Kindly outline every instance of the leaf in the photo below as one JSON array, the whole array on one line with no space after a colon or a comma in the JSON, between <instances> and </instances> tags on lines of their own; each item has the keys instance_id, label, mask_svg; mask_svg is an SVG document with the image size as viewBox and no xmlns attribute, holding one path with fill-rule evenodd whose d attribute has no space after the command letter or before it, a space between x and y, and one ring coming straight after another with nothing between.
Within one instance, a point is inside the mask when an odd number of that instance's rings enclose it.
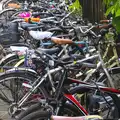
<instances>
[{"instance_id":1,"label":"leaf","mask_svg":"<svg viewBox=\"0 0 120 120\"><path fill-rule=\"evenodd\" d=\"M120 9L118 9L115 14L115 18L116 17L120 16Z\"/></svg>"},{"instance_id":2,"label":"leaf","mask_svg":"<svg viewBox=\"0 0 120 120\"><path fill-rule=\"evenodd\" d=\"M69 6L69 10L72 11L75 9L74 14L77 14L82 15L82 6L80 4L79 0L75 0L75 2L71 5Z\"/></svg>"},{"instance_id":3,"label":"leaf","mask_svg":"<svg viewBox=\"0 0 120 120\"><path fill-rule=\"evenodd\" d=\"M118 33L120 33L120 16L118 17L114 17L112 21L112 22Z\"/></svg>"},{"instance_id":4,"label":"leaf","mask_svg":"<svg viewBox=\"0 0 120 120\"><path fill-rule=\"evenodd\" d=\"M107 9L106 14L107 15L111 14L110 13L114 14L115 9L114 6L111 6L111 7Z\"/></svg>"},{"instance_id":5,"label":"leaf","mask_svg":"<svg viewBox=\"0 0 120 120\"><path fill-rule=\"evenodd\" d=\"M105 15L110 15L108 14L112 13L113 21L112 21L114 26L115 26L116 29L119 34L120 32L120 0L104 0L105 5L107 6L107 10Z\"/></svg>"}]
</instances>

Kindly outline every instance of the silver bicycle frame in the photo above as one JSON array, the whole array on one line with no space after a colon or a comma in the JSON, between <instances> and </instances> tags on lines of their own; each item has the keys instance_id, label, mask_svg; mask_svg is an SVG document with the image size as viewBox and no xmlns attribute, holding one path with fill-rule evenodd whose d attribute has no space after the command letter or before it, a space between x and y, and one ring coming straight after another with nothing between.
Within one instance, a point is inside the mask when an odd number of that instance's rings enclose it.
<instances>
[{"instance_id":1,"label":"silver bicycle frame","mask_svg":"<svg viewBox=\"0 0 120 120\"><path fill-rule=\"evenodd\" d=\"M18 106L19 107L23 106L22 105L34 91L46 80L47 76L51 75L53 73L62 69L62 67L59 67L48 71L41 79L39 78L32 84L32 88L30 89L28 93L26 93L26 95L19 101ZM38 83L36 82L39 81ZM37 84L37 85L36 86L36 84Z\"/></svg>"},{"instance_id":2,"label":"silver bicycle frame","mask_svg":"<svg viewBox=\"0 0 120 120\"><path fill-rule=\"evenodd\" d=\"M55 89L53 83L53 82L50 76L51 76L51 74L57 71L63 70L62 69L62 67L59 67L51 70L47 70L47 73L40 79L39 77L32 85L32 87L28 93L26 93L26 95L19 101L18 106L19 107L23 106L22 105L34 91L42 84L47 77L48 75L51 84L52 86L52 90L55 91ZM89 73L83 81L87 82L90 78L97 70L98 69L101 67L102 67L108 79L111 86L112 87L114 88L114 85L111 77L108 71L104 65L104 63L101 56L99 51L98 50L98 54L85 58L81 60L78 60L77 63L81 63L91 59L95 59L98 58L100 60L97 65L97 67L98 68L94 69L93 70L90 74ZM74 63L67 65L68 66L74 65Z\"/></svg>"}]
</instances>

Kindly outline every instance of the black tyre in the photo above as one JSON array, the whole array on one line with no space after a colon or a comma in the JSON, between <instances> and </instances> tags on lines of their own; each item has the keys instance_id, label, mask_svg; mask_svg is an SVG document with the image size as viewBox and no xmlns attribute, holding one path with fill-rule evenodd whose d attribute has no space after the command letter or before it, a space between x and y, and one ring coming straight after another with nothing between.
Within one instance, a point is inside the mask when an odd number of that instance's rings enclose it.
<instances>
[{"instance_id":1,"label":"black tyre","mask_svg":"<svg viewBox=\"0 0 120 120\"><path fill-rule=\"evenodd\" d=\"M26 110L21 112L17 117L16 115L17 119L18 120L20 120L31 113L37 111L38 109L39 111L41 107L41 103L37 103L31 106Z\"/></svg>"},{"instance_id":2,"label":"black tyre","mask_svg":"<svg viewBox=\"0 0 120 120\"><path fill-rule=\"evenodd\" d=\"M40 117L40 118L42 117L36 114L41 114L39 113L42 109L42 111L45 110L43 107L39 107L41 106L39 102L38 104L32 106L18 116L20 117L16 120L26 120L24 119L28 120L37 119ZM64 116L82 116L82 115L76 107L71 104L67 103L64 105L63 112L62 110L61 114L59 114L57 115ZM33 116L32 117L32 118L29 117Z\"/></svg>"},{"instance_id":3,"label":"black tyre","mask_svg":"<svg viewBox=\"0 0 120 120\"><path fill-rule=\"evenodd\" d=\"M51 115L50 116L50 112L38 110L38 111L32 113L20 120L39 120L37 119L42 120L49 120Z\"/></svg>"},{"instance_id":4,"label":"black tyre","mask_svg":"<svg viewBox=\"0 0 120 120\"><path fill-rule=\"evenodd\" d=\"M61 114L58 115L62 115L73 116L79 116L77 115L81 116L82 116L82 115L76 107L71 104L67 103L65 103L64 108L62 110ZM35 104L31 106L26 110L21 112L17 117L17 120L20 120L32 113L36 111L44 109L42 105L41 107L41 103L36 103L38 104Z\"/></svg>"}]
</instances>

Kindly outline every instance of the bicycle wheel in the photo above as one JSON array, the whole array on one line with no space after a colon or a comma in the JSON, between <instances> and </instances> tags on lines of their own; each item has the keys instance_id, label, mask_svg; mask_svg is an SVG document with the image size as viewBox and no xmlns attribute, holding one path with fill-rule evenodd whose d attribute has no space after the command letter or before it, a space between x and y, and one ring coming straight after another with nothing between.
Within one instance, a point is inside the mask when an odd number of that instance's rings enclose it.
<instances>
[{"instance_id":1,"label":"bicycle wheel","mask_svg":"<svg viewBox=\"0 0 120 120\"><path fill-rule=\"evenodd\" d=\"M6 54L6 52L2 45L0 43L0 61Z\"/></svg>"},{"instance_id":2,"label":"bicycle wheel","mask_svg":"<svg viewBox=\"0 0 120 120\"><path fill-rule=\"evenodd\" d=\"M29 71L30 72L23 70L17 70L17 73L16 71L14 72L10 71L5 73L0 76L0 107L1 105L0 110L3 111L7 111L9 107L9 113L12 115L14 112L14 108L17 108L17 103L26 93L29 89L26 88L23 84L23 83L27 83L32 84L33 82L37 77L37 75L36 74ZM26 103L21 107L23 110L24 106L23 108L24 105L26 106L30 106L36 99L32 98L34 97L32 95L30 99L29 97L29 100L25 102ZM40 91L38 89L39 93L38 92L39 99L41 95L43 96Z\"/></svg>"},{"instance_id":3,"label":"bicycle wheel","mask_svg":"<svg viewBox=\"0 0 120 120\"><path fill-rule=\"evenodd\" d=\"M12 20L11 16L17 11L14 9L6 9L0 12L0 22L4 24L5 24Z\"/></svg>"},{"instance_id":4,"label":"bicycle wheel","mask_svg":"<svg viewBox=\"0 0 120 120\"><path fill-rule=\"evenodd\" d=\"M50 112L38 110L38 111L32 113L20 120L39 120L37 119L42 120L49 120L50 118Z\"/></svg>"},{"instance_id":5,"label":"bicycle wheel","mask_svg":"<svg viewBox=\"0 0 120 120\"><path fill-rule=\"evenodd\" d=\"M64 116L82 116L82 115L79 111L74 105L67 103L65 103L64 108L62 110L61 114L57 114L59 115ZM39 111L43 109L45 109L43 110L47 109L42 106L41 107L41 103L36 103L38 104L35 104L30 107L26 110L21 112L17 117L17 120L21 120L27 116L28 116L34 112Z\"/></svg>"},{"instance_id":6,"label":"bicycle wheel","mask_svg":"<svg viewBox=\"0 0 120 120\"><path fill-rule=\"evenodd\" d=\"M5 2L4 1L2 8L3 10L7 8L9 8L9 6L8 6L10 3L15 4L19 4L19 2L15 0L9 0Z\"/></svg>"},{"instance_id":7,"label":"bicycle wheel","mask_svg":"<svg viewBox=\"0 0 120 120\"><path fill-rule=\"evenodd\" d=\"M25 111L24 115L25 116L21 116L23 115L22 113L20 117L19 115L19 118L16 120L30 120L34 119L32 120L36 119L41 118L41 114L40 116L36 114L40 114L38 113L43 109L39 109L42 108L42 107L37 108L39 107L37 105L35 110L35 106L34 108L32 106L31 108L27 108L29 109ZM82 116L79 112L72 104L66 103L62 112L63 113L59 115L61 116ZM44 109L43 107L44 112L47 111L45 107ZM29 113L27 112L26 111L29 111ZM34 109L32 110L32 108ZM31 117L32 115L32 119ZM28 114L25 114L26 113Z\"/></svg>"}]
</instances>

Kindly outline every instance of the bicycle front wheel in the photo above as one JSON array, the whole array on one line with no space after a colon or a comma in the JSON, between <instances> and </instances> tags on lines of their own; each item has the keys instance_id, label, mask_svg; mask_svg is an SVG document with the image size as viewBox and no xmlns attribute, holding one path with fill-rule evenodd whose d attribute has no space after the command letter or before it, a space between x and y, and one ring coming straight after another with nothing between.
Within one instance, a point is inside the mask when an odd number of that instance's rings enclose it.
<instances>
[{"instance_id":1,"label":"bicycle front wheel","mask_svg":"<svg viewBox=\"0 0 120 120\"><path fill-rule=\"evenodd\" d=\"M30 88L27 87L23 84L27 84L31 85L37 78L37 75L36 74L29 71L30 72L23 70L18 70L14 72L12 71L10 71L6 73L3 73L0 77L0 111L4 111L7 112L9 107L9 111L10 115L12 115L14 110L13 111L14 107L17 107L17 104L20 99L25 95L27 91L29 91ZM23 109L25 105L25 107L31 106L30 105L37 101L36 100L35 98L31 96L31 98L29 98L29 100L25 102L25 104L20 108ZM41 94L43 99L45 97L43 96L41 91L40 88L37 92L39 91L38 95L40 98Z\"/></svg>"}]
</instances>

